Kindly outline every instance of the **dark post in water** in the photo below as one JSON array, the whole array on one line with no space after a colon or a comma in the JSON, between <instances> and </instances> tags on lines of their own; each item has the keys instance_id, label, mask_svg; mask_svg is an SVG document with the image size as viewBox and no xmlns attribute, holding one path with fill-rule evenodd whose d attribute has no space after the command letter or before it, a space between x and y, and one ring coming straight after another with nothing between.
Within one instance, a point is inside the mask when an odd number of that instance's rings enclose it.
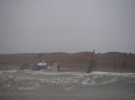
<instances>
[{"instance_id":1,"label":"dark post in water","mask_svg":"<svg viewBox=\"0 0 135 100\"><path fill-rule=\"evenodd\" d=\"M89 60L90 64L89 62L89 67L87 71L86 72L86 73L90 73L91 72L93 67L94 67L95 59L95 50L93 50L93 52L90 62Z\"/></svg>"}]
</instances>

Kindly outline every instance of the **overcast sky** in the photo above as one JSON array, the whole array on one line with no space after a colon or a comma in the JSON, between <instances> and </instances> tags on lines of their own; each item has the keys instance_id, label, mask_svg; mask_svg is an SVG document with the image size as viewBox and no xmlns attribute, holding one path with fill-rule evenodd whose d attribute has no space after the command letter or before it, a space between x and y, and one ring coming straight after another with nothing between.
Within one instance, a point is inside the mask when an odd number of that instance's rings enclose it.
<instances>
[{"instance_id":1,"label":"overcast sky","mask_svg":"<svg viewBox=\"0 0 135 100\"><path fill-rule=\"evenodd\" d=\"M108 52L112 51L123 52L135 52L135 0L0 0L0 53L33 53L40 52L38 53L45 52L67 52L71 53L74 52L87 51L91 51L95 48L97 52Z\"/></svg>"}]
</instances>

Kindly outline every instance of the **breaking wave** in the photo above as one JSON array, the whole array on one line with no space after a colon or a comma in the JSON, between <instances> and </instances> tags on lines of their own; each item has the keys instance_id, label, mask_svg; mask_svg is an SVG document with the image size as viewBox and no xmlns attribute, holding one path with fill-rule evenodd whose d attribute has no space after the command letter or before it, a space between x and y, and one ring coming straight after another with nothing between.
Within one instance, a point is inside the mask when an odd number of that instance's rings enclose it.
<instances>
[{"instance_id":1,"label":"breaking wave","mask_svg":"<svg viewBox=\"0 0 135 100\"><path fill-rule=\"evenodd\" d=\"M73 88L74 87L78 85L86 86L91 85L98 85L109 84L122 81L127 81L127 80L131 83L135 83L135 74L131 73L123 73L125 74L117 73L99 72L88 73L70 72L51 72L33 71L28 71L30 70L22 71L13 70L11 71L0 71L0 88L5 88L20 89L24 89L28 90L41 88L45 86L46 85L53 86L57 86L62 85L67 90L72 90ZM65 87L68 86L68 88Z\"/></svg>"}]
</instances>

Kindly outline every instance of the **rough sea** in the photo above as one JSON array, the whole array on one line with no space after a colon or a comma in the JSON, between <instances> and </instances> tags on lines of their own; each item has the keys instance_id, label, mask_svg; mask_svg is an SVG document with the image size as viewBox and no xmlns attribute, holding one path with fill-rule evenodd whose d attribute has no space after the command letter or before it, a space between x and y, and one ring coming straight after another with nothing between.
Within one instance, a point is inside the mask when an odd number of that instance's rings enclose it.
<instances>
[{"instance_id":1,"label":"rough sea","mask_svg":"<svg viewBox=\"0 0 135 100\"><path fill-rule=\"evenodd\" d=\"M33 71L28 70L22 71L12 70L10 71L0 71L0 100L135 100L135 73L121 73L101 72L94 72L86 74L87 73L79 72L53 72Z\"/></svg>"}]
</instances>

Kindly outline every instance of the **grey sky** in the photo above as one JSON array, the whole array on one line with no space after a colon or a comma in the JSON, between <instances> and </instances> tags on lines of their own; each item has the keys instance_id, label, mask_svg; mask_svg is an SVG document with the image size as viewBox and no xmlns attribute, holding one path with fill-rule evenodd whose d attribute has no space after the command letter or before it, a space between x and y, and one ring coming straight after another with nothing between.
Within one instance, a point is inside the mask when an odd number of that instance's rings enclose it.
<instances>
[{"instance_id":1,"label":"grey sky","mask_svg":"<svg viewBox=\"0 0 135 100\"><path fill-rule=\"evenodd\" d=\"M24 53L37 52L72 52L87 51L91 51L95 49L99 52L107 52L111 51L126 52L135 52L135 0L0 0L0 53L21 53L26 52Z\"/></svg>"}]
</instances>

